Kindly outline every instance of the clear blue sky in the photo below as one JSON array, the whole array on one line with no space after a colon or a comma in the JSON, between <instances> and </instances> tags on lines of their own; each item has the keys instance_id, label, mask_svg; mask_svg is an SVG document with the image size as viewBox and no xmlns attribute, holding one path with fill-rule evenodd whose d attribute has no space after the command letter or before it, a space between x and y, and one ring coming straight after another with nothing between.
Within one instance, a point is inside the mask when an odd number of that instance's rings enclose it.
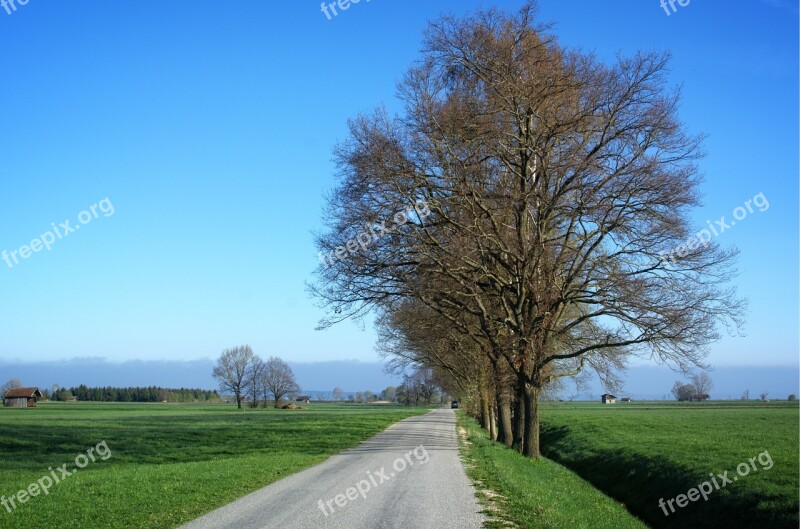
<instances>
[{"instance_id":1,"label":"clear blue sky","mask_svg":"<svg viewBox=\"0 0 800 529\"><path fill-rule=\"evenodd\" d=\"M115 212L106 218L102 211L85 226L11 267L0 260L0 356L7 359L51 360L78 357L104 357L112 360L213 358L225 347L249 342L258 353L299 361L346 359L375 360L373 330L348 323L323 333L313 329L321 314L303 288L317 262L312 233L319 228L324 192L334 185L330 148L346 134L346 119L381 104L396 110L395 83L419 54L420 36L426 22L445 9L459 14L490 3L465 0L454 2L363 0L328 21L317 1L243 2L30 2L9 15L0 7L0 98L0 250L14 251L68 218L75 227L80 212L107 197ZM720 242L741 249L739 289L751 302L745 336L715 343L710 361L715 365L796 364L798 355L798 6L784 0L694 1L668 16L656 0L590 1L542 0L541 13L565 45L591 50L605 60L642 49L672 52L672 80L683 87L682 116L690 131L707 133L703 209L697 212L698 227L731 212L760 192L769 200L769 210L752 214L720 236ZM502 0L495 4L516 9L522 2Z\"/></svg>"}]
</instances>

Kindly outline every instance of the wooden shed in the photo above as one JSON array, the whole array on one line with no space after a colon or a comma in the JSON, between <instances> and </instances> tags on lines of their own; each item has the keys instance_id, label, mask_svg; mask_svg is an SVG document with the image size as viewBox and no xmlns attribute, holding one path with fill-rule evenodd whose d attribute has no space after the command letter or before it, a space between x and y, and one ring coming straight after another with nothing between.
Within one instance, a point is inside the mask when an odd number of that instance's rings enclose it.
<instances>
[{"instance_id":1,"label":"wooden shed","mask_svg":"<svg viewBox=\"0 0 800 529\"><path fill-rule=\"evenodd\" d=\"M612 404L616 402L617 397L611 394L603 394L601 397L601 402L604 404Z\"/></svg>"},{"instance_id":2,"label":"wooden shed","mask_svg":"<svg viewBox=\"0 0 800 529\"><path fill-rule=\"evenodd\" d=\"M30 387L28 388L17 388L8 390L4 396L4 406L8 407L27 408L36 407L37 405L38 398L42 397L42 394L37 387Z\"/></svg>"}]
</instances>

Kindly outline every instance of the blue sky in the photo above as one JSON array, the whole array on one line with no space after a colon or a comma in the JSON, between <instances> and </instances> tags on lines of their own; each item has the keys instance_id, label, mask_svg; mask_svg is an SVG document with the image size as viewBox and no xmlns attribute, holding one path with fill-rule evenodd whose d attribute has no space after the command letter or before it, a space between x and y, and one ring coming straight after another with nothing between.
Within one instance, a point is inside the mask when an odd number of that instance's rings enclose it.
<instances>
[{"instance_id":1,"label":"blue sky","mask_svg":"<svg viewBox=\"0 0 800 529\"><path fill-rule=\"evenodd\" d=\"M76 231L11 266L0 260L0 357L41 361L80 357L101 357L113 360L186 360L216 356L223 348L249 342L257 353L302 362L352 359L374 362L375 332L348 322L325 332L313 330L322 313L304 291L317 262L312 233L319 229L324 193L334 185L331 147L345 136L347 119L382 104L396 111L395 83L419 54L421 31L440 11L463 13L491 3L466 0L455 2L364 0L328 21L317 1L257 2L48 2L32 0L9 15L0 8L0 98L0 250L15 251L69 218L74 228L81 212L107 198L114 214L100 213ZM590 1L542 0L541 14L564 45L590 50L605 60L641 49L672 52L671 78L684 94L680 113L690 131L707 133L703 208L696 213L698 229L763 192L770 209L754 212L719 237L721 244L741 249L739 289L751 301L744 337L729 337L712 346L712 365L795 365L798 357L798 5L778 0L691 2L668 16L656 0ZM516 9L522 2L502 0L493 4Z\"/></svg>"}]
</instances>

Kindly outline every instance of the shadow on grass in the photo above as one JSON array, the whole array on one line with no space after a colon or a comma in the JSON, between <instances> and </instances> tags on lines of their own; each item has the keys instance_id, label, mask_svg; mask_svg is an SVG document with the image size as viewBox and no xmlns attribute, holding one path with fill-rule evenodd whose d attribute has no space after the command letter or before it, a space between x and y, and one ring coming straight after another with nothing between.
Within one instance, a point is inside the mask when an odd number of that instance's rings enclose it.
<instances>
[{"instance_id":1,"label":"shadow on grass","mask_svg":"<svg viewBox=\"0 0 800 529\"><path fill-rule=\"evenodd\" d=\"M745 528L796 529L798 525L797 503L787 506L785 497L776 492L770 492L768 487L738 489L730 485L710 493L706 502L702 497L682 508L676 505L674 514L667 506L668 517L659 505L660 498L666 501L697 487L703 481L712 479L710 475L698 475L696 469L683 468L665 459L642 456L631 451L601 449L580 443L567 426L549 427L543 425L541 433L542 453L547 457L569 468L601 490L624 504L630 511L655 528L689 527L698 529ZM736 473L732 468L729 477L733 477Z\"/></svg>"}]
</instances>

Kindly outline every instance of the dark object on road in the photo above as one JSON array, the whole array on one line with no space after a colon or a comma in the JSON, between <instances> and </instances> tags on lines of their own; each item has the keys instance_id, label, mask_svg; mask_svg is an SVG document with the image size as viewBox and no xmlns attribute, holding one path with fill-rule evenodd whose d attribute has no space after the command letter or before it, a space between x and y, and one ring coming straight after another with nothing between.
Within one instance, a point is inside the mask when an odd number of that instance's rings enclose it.
<instances>
[{"instance_id":1,"label":"dark object on road","mask_svg":"<svg viewBox=\"0 0 800 529\"><path fill-rule=\"evenodd\" d=\"M459 402L457 401L452 401L451 404L451 409L458 409L459 407Z\"/></svg>"}]
</instances>

